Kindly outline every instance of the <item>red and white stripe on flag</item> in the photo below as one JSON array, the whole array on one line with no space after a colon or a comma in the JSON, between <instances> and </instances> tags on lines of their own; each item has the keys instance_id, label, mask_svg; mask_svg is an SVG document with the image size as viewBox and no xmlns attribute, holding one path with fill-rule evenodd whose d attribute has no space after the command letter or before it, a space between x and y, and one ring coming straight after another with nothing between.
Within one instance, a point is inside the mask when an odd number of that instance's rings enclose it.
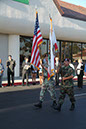
<instances>
[{"instance_id":1,"label":"red and white stripe on flag","mask_svg":"<svg viewBox=\"0 0 86 129\"><path fill-rule=\"evenodd\" d=\"M40 64L40 57L39 50L39 46L42 42L43 41L40 29L39 24L38 18L38 14L36 11L36 19L34 32L33 41L32 47L31 58L31 64L32 64L38 68Z\"/></svg>"},{"instance_id":2,"label":"red and white stripe on flag","mask_svg":"<svg viewBox=\"0 0 86 129\"><path fill-rule=\"evenodd\" d=\"M51 75L51 66L50 57L49 56L51 55L48 55L48 81L50 79Z\"/></svg>"}]
</instances>

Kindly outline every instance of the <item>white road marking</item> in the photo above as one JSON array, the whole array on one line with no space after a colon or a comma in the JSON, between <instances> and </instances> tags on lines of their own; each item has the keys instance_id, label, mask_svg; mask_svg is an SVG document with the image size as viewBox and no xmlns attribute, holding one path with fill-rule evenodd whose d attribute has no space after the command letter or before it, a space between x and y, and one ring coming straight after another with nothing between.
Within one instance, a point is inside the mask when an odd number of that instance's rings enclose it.
<instances>
[{"instance_id":1,"label":"white road marking","mask_svg":"<svg viewBox=\"0 0 86 129\"><path fill-rule=\"evenodd\" d=\"M80 94L76 94L73 96L77 97L82 96L86 96L86 93L82 93Z\"/></svg>"}]
</instances>

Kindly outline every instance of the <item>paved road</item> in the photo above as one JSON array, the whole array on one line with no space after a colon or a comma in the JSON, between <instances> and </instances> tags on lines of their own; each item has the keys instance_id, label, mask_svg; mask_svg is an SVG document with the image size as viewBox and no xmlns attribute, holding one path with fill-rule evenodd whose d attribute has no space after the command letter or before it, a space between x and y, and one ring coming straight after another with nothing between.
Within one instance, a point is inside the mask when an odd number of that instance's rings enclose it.
<instances>
[{"instance_id":1,"label":"paved road","mask_svg":"<svg viewBox=\"0 0 86 129\"><path fill-rule=\"evenodd\" d=\"M38 110L32 105L38 101L40 89L40 86L35 86L28 88L30 87L23 87L19 86L17 87L6 88L0 89L0 129L86 129L86 86L84 86L84 88L80 90L79 89L75 87L76 108L73 112L69 111L70 105L70 103L68 97L66 97L65 102L63 105L62 110L61 112L56 111L51 108L52 101L48 93L45 94L45 100L43 104L43 108ZM59 88L56 88L57 97L58 99L59 93Z\"/></svg>"}]
</instances>

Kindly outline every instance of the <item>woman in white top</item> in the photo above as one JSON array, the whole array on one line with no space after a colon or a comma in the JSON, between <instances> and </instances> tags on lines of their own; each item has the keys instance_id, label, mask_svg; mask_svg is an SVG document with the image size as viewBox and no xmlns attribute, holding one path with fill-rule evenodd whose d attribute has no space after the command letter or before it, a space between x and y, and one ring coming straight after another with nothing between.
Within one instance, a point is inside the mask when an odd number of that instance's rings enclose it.
<instances>
[{"instance_id":1,"label":"woman in white top","mask_svg":"<svg viewBox=\"0 0 86 129\"><path fill-rule=\"evenodd\" d=\"M83 80L84 70L84 66L81 58L80 60L79 58L78 63L79 63L76 70L77 70L78 82L78 88L83 88Z\"/></svg>"}]
</instances>

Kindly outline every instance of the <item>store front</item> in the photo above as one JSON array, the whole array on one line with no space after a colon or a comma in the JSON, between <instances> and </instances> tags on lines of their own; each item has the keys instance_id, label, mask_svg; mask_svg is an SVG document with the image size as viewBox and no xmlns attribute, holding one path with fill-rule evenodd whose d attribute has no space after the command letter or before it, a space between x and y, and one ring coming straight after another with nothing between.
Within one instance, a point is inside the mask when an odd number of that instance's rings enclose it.
<instances>
[{"instance_id":1,"label":"store front","mask_svg":"<svg viewBox=\"0 0 86 129\"><path fill-rule=\"evenodd\" d=\"M69 41L65 41L57 40L59 50L58 51L57 56L58 56L60 61L62 61L66 58L70 58L68 59L72 60L70 61L74 63L76 61L81 58L81 60L82 58L85 64L86 60L86 45L85 43L73 42ZM32 37L22 36L20 36L20 76L21 74L21 69L22 63L24 59L25 56L29 56L28 57L30 61L31 55L32 45L33 39ZM41 51L40 54L40 55L42 59L47 52L48 54L49 44L49 39L43 39L43 42L40 46Z\"/></svg>"},{"instance_id":2,"label":"store front","mask_svg":"<svg viewBox=\"0 0 86 129\"><path fill-rule=\"evenodd\" d=\"M68 2L63 2L59 0L32 0L29 1L29 4L25 4L12 0L1 0L0 3L0 57L3 61L4 67L5 65L4 77L8 76L7 75L6 62L8 58L9 53L10 54L12 55L14 60L16 60L15 75L15 77L19 77L21 74L21 66L24 59L24 56L29 56L29 58L31 58L31 54L32 42L34 33L35 19L35 15L36 11L35 7L37 7L40 29L42 34L43 40L43 42L40 47L41 53L40 51L41 59L47 53L50 46L49 43L50 22L49 15L49 13L52 17L53 24L57 41L58 42L59 52L57 55L62 62L66 56L67 57L70 58L72 62L73 62L79 58L82 58L85 62L86 60L86 33L86 8L67 3Z\"/></svg>"}]
</instances>

